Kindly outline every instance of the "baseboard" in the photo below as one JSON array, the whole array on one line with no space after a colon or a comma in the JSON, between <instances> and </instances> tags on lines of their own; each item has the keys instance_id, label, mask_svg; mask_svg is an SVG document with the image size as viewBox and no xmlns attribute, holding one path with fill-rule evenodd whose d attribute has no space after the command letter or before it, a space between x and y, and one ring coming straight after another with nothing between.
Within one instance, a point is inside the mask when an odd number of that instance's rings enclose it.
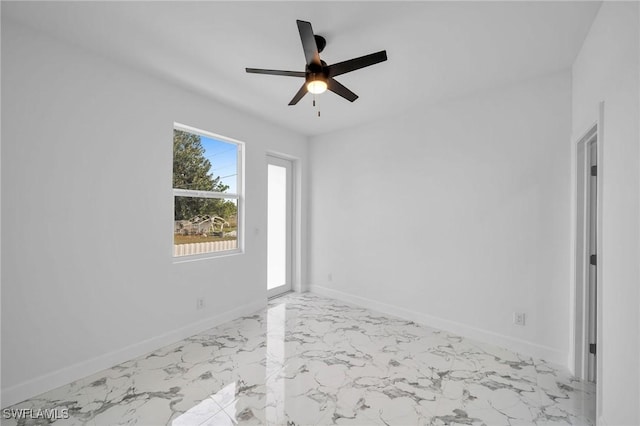
<instances>
[{"instance_id":1,"label":"baseboard","mask_svg":"<svg viewBox=\"0 0 640 426\"><path fill-rule=\"evenodd\" d=\"M3 408L12 405L74 381L83 378L131 359L138 357L206 330L245 315L251 314L265 307L266 299L249 303L221 314L215 315L169 332L94 358L72 365L63 368L2 390L1 400Z\"/></svg>"},{"instance_id":2,"label":"baseboard","mask_svg":"<svg viewBox=\"0 0 640 426\"><path fill-rule=\"evenodd\" d=\"M475 327L465 324L429 315L382 302L318 285L308 285L310 292L339 300L398 317L465 337L485 342L540 359L562 366L567 368L567 354L553 348Z\"/></svg>"}]
</instances>

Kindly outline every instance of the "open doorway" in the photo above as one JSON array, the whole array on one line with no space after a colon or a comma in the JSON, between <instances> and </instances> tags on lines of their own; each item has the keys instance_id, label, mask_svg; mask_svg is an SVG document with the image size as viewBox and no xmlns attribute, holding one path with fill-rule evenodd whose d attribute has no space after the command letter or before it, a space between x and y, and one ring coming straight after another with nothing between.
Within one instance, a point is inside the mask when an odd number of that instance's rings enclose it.
<instances>
[{"instance_id":1,"label":"open doorway","mask_svg":"<svg viewBox=\"0 0 640 426\"><path fill-rule=\"evenodd\" d=\"M598 221L598 128L594 125L578 143L576 160L577 182L576 277L576 332L575 336L576 374L581 379L596 382L597 376L598 311L598 238L599 234Z\"/></svg>"},{"instance_id":2,"label":"open doorway","mask_svg":"<svg viewBox=\"0 0 640 426\"><path fill-rule=\"evenodd\" d=\"M267 285L268 297L274 297L292 290L292 216L293 167L291 161L278 157L267 155L267 162L268 212L267 235Z\"/></svg>"}]
</instances>

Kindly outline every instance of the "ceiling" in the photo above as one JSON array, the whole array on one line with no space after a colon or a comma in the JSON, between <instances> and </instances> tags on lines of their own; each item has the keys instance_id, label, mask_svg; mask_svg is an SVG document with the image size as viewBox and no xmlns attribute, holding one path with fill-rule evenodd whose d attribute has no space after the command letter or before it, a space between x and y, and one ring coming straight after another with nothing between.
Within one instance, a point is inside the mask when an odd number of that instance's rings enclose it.
<instances>
[{"instance_id":1,"label":"ceiling","mask_svg":"<svg viewBox=\"0 0 640 426\"><path fill-rule=\"evenodd\" d=\"M317 135L403 113L408 110L565 69L572 65L601 2L364 2L183 2L3 2L1 18L17 21L41 30L56 38L91 49L113 60L131 66L306 135ZM329 92L317 97L322 116L318 118L309 94L296 106L286 105L303 83L299 78L246 74L245 67L265 68L303 71L305 62L295 19L310 21L316 34L324 35L328 44L320 56L329 64L386 49L388 61L335 78L360 96L353 104Z\"/></svg>"}]
</instances>

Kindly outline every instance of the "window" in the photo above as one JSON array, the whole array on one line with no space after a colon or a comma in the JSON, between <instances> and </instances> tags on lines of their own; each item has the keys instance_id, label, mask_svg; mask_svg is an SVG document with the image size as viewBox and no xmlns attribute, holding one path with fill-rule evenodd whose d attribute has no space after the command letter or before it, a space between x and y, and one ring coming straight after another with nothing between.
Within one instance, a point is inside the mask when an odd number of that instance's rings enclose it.
<instances>
[{"instance_id":1,"label":"window","mask_svg":"<svg viewBox=\"0 0 640 426\"><path fill-rule=\"evenodd\" d=\"M174 257L219 253L240 252L241 225L242 151L243 143L182 125L174 124L173 137L173 186L174 208Z\"/></svg>"}]
</instances>

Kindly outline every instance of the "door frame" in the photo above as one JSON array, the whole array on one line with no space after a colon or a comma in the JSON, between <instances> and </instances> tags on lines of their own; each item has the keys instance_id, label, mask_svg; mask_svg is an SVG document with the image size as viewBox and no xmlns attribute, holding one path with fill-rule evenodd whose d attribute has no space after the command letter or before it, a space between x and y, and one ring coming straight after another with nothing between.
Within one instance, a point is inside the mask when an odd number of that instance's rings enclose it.
<instances>
[{"instance_id":1,"label":"door frame","mask_svg":"<svg viewBox=\"0 0 640 426\"><path fill-rule=\"evenodd\" d=\"M589 343L597 343L597 330L594 330L594 322L598 316L593 297L597 302L597 293L592 293L592 281L595 279L597 289L597 275L594 277L594 267L597 274L597 266L590 265L590 256L597 253L597 245L595 248L593 242L598 240L597 223L595 233L593 228L594 196L597 204L597 185L594 189L591 167L597 163L598 129L596 124L590 128L577 144L576 149L576 228L575 251L575 305L576 321L575 344L575 375L583 380L594 380L595 370L589 349Z\"/></svg>"},{"instance_id":2,"label":"door frame","mask_svg":"<svg viewBox=\"0 0 640 426\"><path fill-rule=\"evenodd\" d=\"M272 298L294 290L296 281L296 266L298 257L296 251L296 215L296 198L297 160L285 155L269 152L267 152L266 159L267 191L267 204L268 202L268 166L271 164L286 168L287 172L287 224L286 228L288 236L287 237L286 260L287 264L286 277L287 284L271 289L267 289L267 297ZM267 217L267 257L268 255L268 219Z\"/></svg>"},{"instance_id":3,"label":"door frame","mask_svg":"<svg viewBox=\"0 0 640 426\"><path fill-rule=\"evenodd\" d=\"M602 381L597 379L602 377L603 342L602 323L602 291L604 284L602 279L603 239L602 219L604 162L603 163L604 102L599 102L597 121L573 144L572 157L572 241L573 263L571 292L572 296L571 311L571 338L569 366L575 376L586 381L588 377L588 300L586 293L588 286L588 274L589 262L587 222L588 201L586 179L590 179L588 145L595 142L597 147L596 216L596 251L597 257L596 280L597 284L595 313L596 319L597 352L595 369L596 383L596 413L601 413L601 397Z\"/></svg>"},{"instance_id":4,"label":"door frame","mask_svg":"<svg viewBox=\"0 0 640 426\"><path fill-rule=\"evenodd\" d=\"M588 347L591 331L590 326L592 320L589 316L595 314L597 319L597 310L593 313L590 289L590 280L593 276L589 259L593 251L591 241L594 236L591 228L592 224L591 216L592 212L591 176L592 154L593 145L597 146L597 125L593 125L589 130L579 141L576 146L576 225L575 230L576 234L575 243L575 320L576 324L575 337L575 375L585 381L589 376L589 355ZM595 238L598 239L596 230Z\"/></svg>"}]
</instances>

